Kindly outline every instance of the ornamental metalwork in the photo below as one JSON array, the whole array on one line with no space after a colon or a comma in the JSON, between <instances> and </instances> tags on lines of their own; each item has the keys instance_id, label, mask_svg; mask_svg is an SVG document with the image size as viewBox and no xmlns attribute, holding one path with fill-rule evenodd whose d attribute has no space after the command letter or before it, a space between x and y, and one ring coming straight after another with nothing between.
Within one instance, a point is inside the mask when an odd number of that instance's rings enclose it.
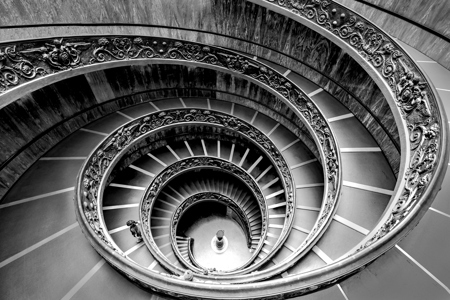
<instances>
[{"instance_id":1,"label":"ornamental metalwork","mask_svg":"<svg viewBox=\"0 0 450 300\"><path fill-rule=\"evenodd\" d=\"M252 78L277 92L297 110L310 126L319 143L322 151L327 180L327 194L325 210L331 211L334 206L338 195L339 186L339 161L336 145L327 122L315 105L298 87L282 75L261 63L224 49L193 43L189 43L165 38L147 37L85 37L83 38L73 38L46 40L29 43L19 43L13 46L17 54L16 60L28 58L26 65L28 69L34 69L36 74L42 76L84 66L112 61L143 59L149 60L154 59L162 59L197 62L224 68ZM37 75L32 78L24 78L20 80L4 75L3 91L14 85L25 83L25 79L34 80ZM287 194L287 202L292 204L293 194ZM321 230L323 221L312 230ZM293 205L288 205L289 213L293 213ZM328 215L322 220L329 221ZM283 184L290 184L285 179ZM126 137L116 137L121 140ZM280 167L282 171L289 170ZM12 62L10 57L7 62ZM22 78L18 74L16 78Z\"/></svg>"},{"instance_id":2,"label":"ornamental metalwork","mask_svg":"<svg viewBox=\"0 0 450 300\"><path fill-rule=\"evenodd\" d=\"M16 51L16 46L8 46L0 50L0 92L3 92L14 86L16 86L25 81L33 79L36 77L46 74L44 68L34 65L28 60L23 57L20 53Z\"/></svg>"},{"instance_id":3,"label":"ornamental metalwork","mask_svg":"<svg viewBox=\"0 0 450 300\"><path fill-rule=\"evenodd\" d=\"M98 38L86 37L84 38L72 38L36 41L30 44L18 44L20 58L28 57L30 66L37 69L36 74L51 74L88 65L114 61L141 59L164 59L184 61L190 61L217 66L242 74L262 83L277 92L297 110L310 126L319 143L323 154L324 164L326 171L327 187L324 211L327 211L313 229L313 233L323 229L323 225L327 223L331 212L335 206L339 188L339 161L336 145L327 122L319 112L315 104L294 84L282 75L262 64L227 50L194 43L188 43L170 39L150 37L104 37ZM293 193L287 193L288 214L293 214ZM17 85L25 82L16 79L7 81L4 85L4 91L12 85ZM284 172L289 169L279 166L280 170ZM290 183L282 176L285 185ZM121 141L110 141L115 144ZM117 137L118 140L126 137Z\"/></svg>"},{"instance_id":4,"label":"ornamental metalwork","mask_svg":"<svg viewBox=\"0 0 450 300\"><path fill-rule=\"evenodd\" d=\"M115 37L111 38L100 38L95 45L89 62L92 64L100 62L115 60L124 60L140 58L160 58L173 59L190 60L212 64L217 64L217 57L211 53L210 47L202 45L189 43L183 43L179 41L169 41L158 39L149 40L148 38L136 37L132 39L127 37Z\"/></svg>"},{"instance_id":5,"label":"ornamental metalwork","mask_svg":"<svg viewBox=\"0 0 450 300\"><path fill-rule=\"evenodd\" d=\"M296 15L306 18L332 33L353 48L363 58L373 66L390 88L396 104L409 132L410 158L409 164L403 176L403 189L388 219L368 241L360 247L359 251L369 246L393 230L410 212L418 202L427 189L436 170L435 166L441 154L440 150L442 121L438 112L438 103L424 75L415 64L394 41L378 28L367 20L342 6L331 1L309 0L265 0L284 8Z\"/></svg>"},{"instance_id":6,"label":"ornamental metalwork","mask_svg":"<svg viewBox=\"0 0 450 300\"><path fill-rule=\"evenodd\" d=\"M22 55L31 57L37 60L43 61L47 64L53 68L57 70L65 70L73 68L79 66L81 63L81 57L82 49L89 47L90 43L88 42L65 42L63 38L59 39L55 39L51 42L47 42L43 43L40 47L36 47L30 48L20 51Z\"/></svg>"},{"instance_id":7,"label":"ornamental metalwork","mask_svg":"<svg viewBox=\"0 0 450 300\"><path fill-rule=\"evenodd\" d=\"M42 77L62 71L79 67L88 62L86 57L82 57L82 54L89 49L91 43L87 42L85 38L81 39L70 38L66 39L62 38L58 39L16 43L0 48L0 94L12 88L36 79Z\"/></svg>"},{"instance_id":8,"label":"ornamental metalwork","mask_svg":"<svg viewBox=\"0 0 450 300\"><path fill-rule=\"evenodd\" d=\"M307 98L305 94L292 83L280 74L258 62L251 61L238 54L222 49L217 49L209 46L167 39L142 37L108 37L97 38L88 37L84 38L56 39L50 41L32 42L32 47L28 47L24 44L18 44L20 57L28 56L31 61L27 61L27 68L36 68L36 74L44 75L82 66L116 60L147 59L157 58L162 59L171 59L192 61L220 66L249 76L269 86L281 94L294 105L298 106L304 117L308 118L315 131L319 135L321 144L326 148L333 147L328 150L327 160L332 160L326 166L333 166L337 165L338 160L335 154L335 145L333 141L329 147L323 140L329 138L330 132L325 120L318 113L315 104ZM336 186L336 169L332 169L329 176L332 186ZM12 79L5 83L4 91L10 86L20 84L19 80Z\"/></svg>"},{"instance_id":9,"label":"ornamental metalwork","mask_svg":"<svg viewBox=\"0 0 450 300\"><path fill-rule=\"evenodd\" d=\"M107 61L141 59L150 61L154 58L159 60L172 59L182 62L183 60L212 65L230 70L260 83L275 91L303 118L317 142L321 152L326 177L324 202L317 221L307 239L308 245L316 241L320 234L329 224L335 209L340 187L340 160L336 144L326 120L321 114L315 104L293 83L280 74L257 61L249 60L238 54L224 49L167 39L150 37L135 38L123 37L109 37L107 38L84 38L85 42L91 44L84 52L80 53L81 61L78 66L102 63ZM108 167L115 155L123 148L128 146L133 139L159 126L169 125L180 116L162 114L150 116L141 124L132 123L128 127L123 127L117 132L91 157L95 162L95 168L101 170ZM292 223L294 210L295 192L287 165L276 157L281 155L274 147L262 142L264 150L272 152L275 156L269 156L278 167L285 190L287 203L287 222L283 228L282 238L278 239L273 249L281 247ZM256 139L265 135L255 135L249 126L233 117L219 118L227 121L226 125L234 130L237 128L248 137ZM94 175L86 179L87 190L92 190L102 178L103 171L93 170L85 170ZM197 116L186 118L186 122L206 120L214 122L215 118L208 111ZM97 223L98 217L92 220ZM273 255L276 251L272 251L269 256ZM52 72L59 71L53 68Z\"/></svg>"},{"instance_id":10,"label":"ornamental metalwork","mask_svg":"<svg viewBox=\"0 0 450 300\"><path fill-rule=\"evenodd\" d=\"M199 156L200 157L191 157L180 160L167 167L156 176L151 182L144 194L140 203L140 218L144 240L147 246L156 259L166 268L177 274L181 274L184 270L173 265L161 251L153 238L151 227L151 220L153 208L161 191L168 185L170 181L182 173L192 171L198 169L211 168L226 172L234 176L248 187L258 204L261 215L261 238L250 260L239 269L241 269L249 264L255 259L262 247L267 234L268 224L268 211L264 196L255 180L243 169L231 162L220 158ZM213 200L222 201L232 204L232 207L236 207L237 212L241 211L241 208L229 198L216 193L202 193L192 196L185 200L176 208L171 220L170 231L170 235L172 247L177 256L182 256L178 252L176 241L176 226L183 212L190 206L196 202L204 200L206 196L211 196ZM207 269L200 269L192 265L186 265L193 271L202 274L207 275L212 272ZM245 214L240 213L245 221L247 219ZM212 271L217 275L224 272ZM226 272L231 273L236 270Z\"/></svg>"},{"instance_id":11,"label":"ornamental metalwork","mask_svg":"<svg viewBox=\"0 0 450 300\"><path fill-rule=\"evenodd\" d=\"M389 86L395 102L398 107L398 113L403 117L409 136L406 145L408 160L407 167L402 177L400 196L395 199L396 205L390 213L389 218L376 233L369 236L369 241L360 248L360 251L377 242L395 229L410 216L411 212L427 200L422 198L430 189L430 184L437 175L439 161L443 155L443 135L445 131L438 103L424 75L402 49L383 32L375 26L360 16L340 5L331 1L313 0L265 0L272 5L275 5L326 30L358 53L381 77ZM291 99L289 89L298 90L293 84L281 77L271 78L271 73L276 74L257 62L247 60L238 54L222 49L218 51L209 45L207 55L213 55L212 64L240 74L247 75L276 90L291 104L298 108L296 96ZM266 297L270 299L298 296L336 282L336 278L324 277L320 284L313 283L301 274L288 277L279 282L278 288L285 287L288 292ZM320 121L313 131L318 136L322 136L321 149L329 147L324 163L329 181L339 190L339 159L334 141L327 137L329 128L325 126L321 130ZM93 54L93 50L101 47L97 40L90 38L93 43L82 62L94 64L102 62ZM18 75L18 81L8 79L8 84L2 83L2 92L29 80ZM305 99L303 115L314 121L314 116L308 116L312 102L299 91L300 95ZM165 38L166 48L156 48L159 58L170 59L170 56L163 57L172 42ZM142 282L138 282L145 287L157 291L162 291L175 296L182 292L169 292L163 287L151 287ZM178 56L178 60L200 61L204 54L191 56ZM164 39L142 38L145 46L150 46L152 40L162 41ZM210 288L208 298L212 290L218 293L227 289L224 285L216 289ZM27 70L41 67L30 60ZM332 202L336 192L327 192L328 202ZM133 53L127 57L119 58L111 56L111 60L133 59ZM12 62L8 59L2 61L2 66L11 67ZM196 286L191 286L192 290L206 297ZM95 210L97 206L86 203L86 207ZM345 274L347 275L358 270L353 269ZM10 49L17 49L16 45L10 45ZM24 59L20 54L15 59ZM259 295L254 287L251 291ZM44 69L54 70L46 65ZM133 277L127 274L130 278L137 279L137 275ZM334 270L338 267L328 266ZM40 73L39 78L45 73ZM267 293L266 288L262 292Z\"/></svg>"},{"instance_id":12,"label":"ornamental metalwork","mask_svg":"<svg viewBox=\"0 0 450 300\"><path fill-rule=\"evenodd\" d=\"M294 189L294 183L288 166L281 154L267 137L257 129L245 122L233 116L209 110L189 109L174 109L148 115L130 122L116 130L101 144L87 162L83 172L83 202L84 212L95 232L101 240L109 240L108 245L120 253L120 249L115 249L114 244L102 228L104 227L99 216L98 206L101 200L98 196L102 189L100 185L106 173L114 167L113 160L122 153L136 141L164 126L188 123L205 123L223 127L239 133L252 141L267 154L268 158L274 163L282 181L286 197L286 217L282 232L277 242L281 245L288 234L292 223L295 204ZM264 208L266 204L263 197L257 197L263 216L263 232L266 231L267 210ZM155 181L150 188L150 192L165 181L159 182ZM249 268L256 269L259 264L254 264ZM331 211L325 210L329 215ZM252 182L243 181L248 184ZM145 225L142 220L144 228L145 233ZM313 235L318 233L314 231Z\"/></svg>"},{"instance_id":13,"label":"ornamental metalwork","mask_svg":"<svg viewBox=\"0 0 450 300\"><path fill-rule=\"evenodd\" d=\"M313 0L265 0L286 9L294 14L310 20L330 32L350 46L379 72L389 86L410 134L411 158L408 168L403 175L404 179L402 194L397 201L397 206L392 212L389 220L384 225L363 248L370 245L397 226L409 213L427 189L434 175L436 162L441 155L440 147L442 122L437 112L438 106L430 87L422 73L400 47L375 26L363 18L334 2ZM0 49L0 93L24 83L51 74L92 64L115 60L146 59L156 58L192 61L215 65L253 77L279 92L290 102L301 107L302 115L314 123L314 105L303 93L282 76L257 62L249 60L235 53L214 47L159 38L137 37L111 37L93 38L84 37L22 42L8 45ZM326 125L320 123L324 120L319 119L314 128L316 134L321 137L322 148L327 148L326 163L327 175L332 187L336 187L336 178L338 162L335 145L329 138L329 131ZM330 190L326 203L333 203L337 192ZM418 135L424 135L423 142L416 144L417 140L423 140ZM433 132L433 135L424 133Z\"/></svg>"}]
</instances>

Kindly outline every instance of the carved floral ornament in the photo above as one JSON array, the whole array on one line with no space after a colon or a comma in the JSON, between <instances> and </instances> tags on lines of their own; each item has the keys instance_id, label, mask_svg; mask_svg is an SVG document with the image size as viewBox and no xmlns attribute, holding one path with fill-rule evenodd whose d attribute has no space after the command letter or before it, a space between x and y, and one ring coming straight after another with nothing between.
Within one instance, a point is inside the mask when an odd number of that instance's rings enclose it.
<instances>
[{"instance_id":1,"label":"carved floral ornament","mask_svg":"<svg viewBox=\"0 0 450 300\"><path fill-rule=\"evenodd\" d=\"M437 100L424 75L409 56L388 36L381 30L367 20L350 10L332 1L320 0L265 0L303 18L310 20L330 32L357 51L360 56L373 66L390 88L399 113L404 119L410 135L409 139L410 147L410 162L403 176L404 180L401 194L387 221L381 227L359 250L366 248L390 232L401 223L421 200L436 172L436 165L441 154L442 129L442 121Z\"/></svg>"},{"instance_id":2,"label":"carved floral ornament","mask_svg":"<svg viewBox=\"0 0 450 300\"><path fill-rule=\"evenodd\" d=\"M421 71L396 43L378 28L360 16L335 2L322 0L265 0L268 2L281 7L292 13L315 23L330 32L357 51L359 55L375 68L390 87L399 111L405 120L410 136L411 149L409 166L404 175L404 186L402 195L398 200L398 207L403 207L401 212L397 209L392 212L392 218L400 221L405 217L425 192L436 171L434 166L441 155L442 124L436 99ZM116 60L147 59L155 58L192 61L215 65L255 78L281 94L291 103L300 104L306 98L303 93L284 77L258 62L250 60L228 50L198 44L153 37L75 37L4 44L0 49L0 94L27 82L56 73L89 65ZM333 145L328 153L332 159L324 164L330 168L339 161L333 157L337 148ZM321 141L327 143L327 128L321 128L319 123L315 129L317 135L326 135ZM307 99L302 115L310 110L311 102ZM386 224L385 232L392 230L394 226ZM423 164L430 166L424 171ZM425 134L432 131L435 135ZM420 155L426 151L429 155ZM334 178L333 186L337 185Z\"/></svg>"},{"instance_id":3,"label":"carved floral ornament","mask_svg":"<svg viewBox=\"0 0 450 300\"><path fill-rule=\"evenodd\" d=\"M0 68L0 92L5 91L12 86L21 84L29 80L42 76L81 67L85 65L96 64L116 60L147 59L154 58L193 61L222 67L250 77L260 82L279 93L289 102L296 107L309 124L317 137L325 154L325 166L327 170L327 177L331 188L328 201L333 205L337 197L339 160L336 149L336 144L331 136L327 122L317 109L314 103L297 87L283 76L270 68L258 62L251 61L233 52L227 50L204 45L154 37L105 37L99 38L85 37L79 38L55 39L51 41L46 40L30 43L18 44L14 60L9 56L5 61L5 65L23 64L31 68L32 79L24 76L23 72L13 71L11 67L4 68L4 73ZM287 199L292 199L293 195L289 194ZM294 208L289 207L291 214Z\"/></svg>"},{"instance_id":4,"label":"carved floral ornament","mask_svg":"<svg viewBox=\"0 0 450 300\"><path fill-rule=\"evenodd\" d=\"M148 134L152 131L167 125L195 122L220 125L240 133L256 143L276 163L280 173L283 177L283 181L286 193L290 197L293 193L293 187L292 178L287 164L270 140L254 127L234 117L225 114L207 110L182 109L155 113L142 117L123 126L118 129L98 147L94 154L90 158L84 169L83 183L84 187L83 195L84 199L83 204L86 213L93 216L97 214L96 209L98 202L99 185L108 168L112 168L111 163L116 156L134 141L146 134ZM294 198L290 198L289 205L292 210L295 205ZM293 218L292 214L287 214L289 219Z\"/></svg>"},{"instance_id":5,"label":"carved floral ornament","mask_svg":"<svg viewBox=\"0 0 450 300\"><path fill-rule=\"evenodd\" d=\"M389 218L375 234L370 234L368 242L362 246L361 250L378 241L404 221L416 207L425 201L423 197L429 189L430 184L437 175L439 159L443 156L444 145L442 136L445 132L436 98L421 71L399 46L375 26L358 15L334 2L315 0L266 0L316 24L333 33L336 37L350 46L376 70L390 87L394 100L398 107L397 113L403 116L409 133L408 145L410 150L408 164L403 177L403 185L400 191L401 196L395 200L397 205L391 212ZM339 167L335 143L331 139L325 122L318 120L314 117L314 106L308 98L285 78L255 61L250 61L235 53L209 46L196 45L189 43L153 38L108 37L103 40L91 38L80 38L76 40L92 44L87 49L79 50L80 62L70 68L107 61L156 57L168 59L187 60L213 64L249 76L278 91L288 101L296 107L302 108L301 112L308 122L315 123L314 130L316 135L321 137L319 149L325 152L327 159L324 163L332 188L339 182ZM26 56L21 51L27 49L21 44L0 48L0 87L2 92L35 78L61 71L45 61ZM89 161L95 165L96 170L86 170L85 188L82 196L86 218L95 222L90 225L102 240L103 229L96 224L96 198L98 185L94 182L103 175L102 170L108 167L111 156L117 149L105 154L101 149ZM305 287L289 294L289 296L300 295L328 284L333 284L337 279L326 279L320 285ZM122 42L116 39L127 39ZM28 48L40 47L32 45ZM329 203L334 200L330 196ZM10 56L7 52L15 54Z\"/></svg>"},{"instance_id":6,"label":"carved floral ornament","mask_svg":"<svg viewBox=\"0 0 450 300\"><path fill-rule=\"evenodd\" d=\"M203 45L162 38L148 37L81 37L63 39L45 40L8 46L5 51L10 54L5 56L0 73L0 92L5 92L10 88L40 77L89 65L113 61L140 59L163 59L199 62L225 68L256 80L279 93L287 101L296 108L312 129L324 153L324 159L330 191L327 203L333 205L337 196L339 177L338 171L339 161L336 144L332 137L327 123L314 104L298 87L283 76L270 68L258 62L249 60L233 52L224 49ZM17 66L23 66L27 71L22 70ZM293 195L289 194L287 199L292 199ZM291 214L294 208L289 207ZM12 53L11 49L16 49Z\"/></svg>"}]
</instances>

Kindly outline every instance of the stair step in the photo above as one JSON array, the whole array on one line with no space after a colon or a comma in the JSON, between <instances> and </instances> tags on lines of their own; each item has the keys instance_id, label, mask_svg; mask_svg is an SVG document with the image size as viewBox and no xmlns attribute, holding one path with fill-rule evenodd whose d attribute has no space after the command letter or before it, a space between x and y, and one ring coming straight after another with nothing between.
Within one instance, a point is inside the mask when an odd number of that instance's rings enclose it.
<instances>
[{"instance_id":1,"label":"stair step","mask_svg":"<svg viewBox=\"0 0 450 300\"><path fill-rule=\"evenodd\" d=\"M262 222L262 220L261 219L257 219L250 222L251 227L252 226L256 226L255 225L263 223Z\"/></svg>"}]
</instances>

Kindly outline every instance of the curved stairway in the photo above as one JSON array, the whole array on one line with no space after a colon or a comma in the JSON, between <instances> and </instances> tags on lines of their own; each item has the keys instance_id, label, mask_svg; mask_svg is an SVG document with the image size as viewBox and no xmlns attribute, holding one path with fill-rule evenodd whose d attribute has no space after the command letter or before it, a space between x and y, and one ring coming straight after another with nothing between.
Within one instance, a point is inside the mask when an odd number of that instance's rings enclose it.
<instances>
[{"instance_id":1,"label":"curved stairway","mask_svg":"<svg viewBox=\"0 0 450 300\"><path fill-rule=\"evenodd\" d=\"M323 196L323 175L318 161L294 135L274 121L243 106L197 98L187 99L167 99L126 109L106 117L86 127L67 139L68 143L73 144L72 140L78 135L94 137L97 141L102 139L103 135L132 118L158 109L187 107L221 109L229 113L233 109L234 115L239 116L256 126L263 124L260 129L268 135L279 148L290 165L297 189L297 212L292 232L281 249L265 267L267 268L288 257L303 241L316 220ZM109 232L117 244L127 257L139 264L160 272L165 271L154 259L142 242L137 244L125 224L130 219L138 220L138 204L146 185L150 183L151 179L168 165L180 159L194 155L206 155L218 156L218 141L194 140L171 144L146 155L134 163L117 176L105 191L104 202L104 216ZM328 230L316 246L298 263L282 275L284 276L300 273L322 266L343 255L357 243L378 219L390 197L382 193L349 186L344 188L337 213ZM393 187L383 183L394 177L386 163L382 164L383 158L379 150L373 150L374 142L358 125L357 121L343 119L331 123L338 137L338 144L347 146L348 154L343 154L346 163L345 155L351 156L347 163L353 163L351 173L344 168L344 180L358 179L357 184L370 184L371 179L381 179L380 188ZM258 160L248 148L222 142L220 146L220 157L224 157L248 170L259 184L269 202L270 216L269 234L259 259L265 257L279 232L279 217L282 208L283 197L278 197L281 187L276 173L262 160ZM161 199L167 205L158 207L160 213L173 207L175 199L179 200L199 191L186 184L175 189L170 186ZM41 162L61 162L71 164L72 160L64 160L66 154L57 150L69 147L73 152L73 145L66 147L63 142L45 158ZM313 97L327 116L327 106L338 105L332 97L323 92ZM361 165L360 161L365 161L371 167L388 175L384 178L377 176L375 172L368 173L364 171L367 166ZM160 247L168 244L168 239L161 238L168 234L162 232L157 236ZM161 222L153 225L162 227L167 226L165 217L161 216ZM356 215L352 213L354 205L358 207L360 214ZM61 157L61 161L48 159L55 157L57 152ZM351 138L349 133L356 128L358 133ZM213 182L209 187L219 186L220 182ZM175 255L170 255L173 262L177 263ZM341 107L342 115L349 114ZM168 253L173 250L167 246ZM340 137L348 138L340 141ZM86 154L90 149L83 150ZM228 105L230 110L224 109Z\"/></svg>"},{"instance_id":2,"label":"curved stairway","mask_svg":"<svg viewBox=\"0 0 450 300\"><path fill-rule=\"evenodd\" d=\"M268 117L242 106L211 99L196 98L166 99L129 108L110 115L74 133L51 150L24 175L3 200L0 213L6 210L2 235L5 243L15 244L14 248L2 249L0 274L9 274L18 264L31 263L26 258L36 261L42 260L77 269L72 278L55 278L53 293L63 296L80 280L84 280L94 264L98 274L92 273L94 282L113 281L114 291L121 288L137 297L144 298L147 294L133 287L99 259L78 230L73 216L71 198L75 178L83 160L104 136L129 120L154 111L175 108L189 107L220 110L240 117L258 128L270 137L289 163L297 188L297 210L292 231L282 247L263 268L269 268L288 257L304 239L316 220L323 196L323 175L319 162L291 132ZM320 240L307 255L280 276L284 277L309 271L331 263L345 255L373 228L385 209L395 184L395 176L377 144L354 116L333 97L291 71L288 77L308 92L328 119L339 144L343 160L343 186L339 206L331 224ZM138 204L145 188L153 177L177 160L192 156L209 155L228 159L248 170L259 184L267 198L280 190L277 174L269 171L262 160L255 165L258 159L247 149L234 145L205 140L174 143L157 150L135 162L116 176L105 191L104 204L104 216L110 234L129 259L154 271L166 272L156 261L142 242L136 243L125 224L128 219L138 219ZM426 225L443 228L435 224L448 221L447 203L442 192L420 226L398 246L385 255L391 257L406 253L409 260L409 251L421 257L420 250L413 249L417 243L423 243L427 230ZM198 187L207 186L214 190L223 192L225 183L218 181L207 183L206 179L167 189L156 208L163 214L170 210L177 201L204 190ZM339 299L365 299L368 288L357 285L367 279L369 270L357 278L353 278L320 293ZM29 238L17 242L17 237L5 234L17 225L17 219L30 221L21 225ZM62 257L50 257L45 248L48 242L66 250ZM270 202L272 215L278 215L283 199L273 196L274 202ZM85 298L96 284L82 286L73 297ZM271 226L265 250L269 251L271 240L277 233L277 226ZM8 259L47 238L46 242L10 261ZM424 263L436 273L444 273L446 269L428 262ZM26 277L27 282L35 281L37 291L46 279ZM382 259L368 268L382 269ZM7 297L21 294L17 289L8 291ZM425 267L413 259L420 268L411 268L414 272L422 271ZM162 236L158 241L160 247L168 243ZM228 185L229 196L236 196L232 188ZM51 219L44 216L55 216L50 224L43 220ZM403 265L410 268L411 264L402 259ZM154 226L168 226L162 221ZM18 210L22 206L29 206L28 210ZM45 297L47 292L42 291L39 297ZM171 255L172 262L177 263L175 256ZM400 295L399 300L406 295L396 291ZM277 66L284 74L287 70ZM52 181L52 186L43 184ZM166 235L162 232L154 237ZM431 287L437 284L430 281ZM388 285L387 279L381 279ZM442 252L435 252L442 257ZM435 217L429 216L438 213Z\"/></svg>"},{"instance_id":3,"label":"curved stairway","mask_svg":"<svg viewBox=\"0 0 450 300\"><path fill-rule=\"evenodd\" d=\"M139 249L133 245L133 238L126 230L125 222L130 219L138 219L138 204L146 185L150 183L151 179L169 165L184 158L196 156L210 156L223 158L245 169L254 179L258 184L268 202L269 214L268 233L261 252L255 262L257 263L269 254L281 231L286 207L286 203L282 194L283 188L275 169L267 159L248 147L220 140L196 139L174 142L151 152L134 162L114 179L105 191L104 202L104 210L106 225L113 238L122 251L128 254L128 249ZM281 137L278 142L285 158L294 169L305 169L294 174L295 183L304 183L304 186L298 184L297 188L307 188L316 191L304 198L299 198L299 204L298 209L304 209L305 214L298 214L294 222L296 231L292 231L288 239L292 242L283 247L287 249L300 245L306 237L306 233L313 227L322 200L323 182L320 165L310 152L287 129L263 115L239 105L234 105L233 109L236 115L247 115L253 117L249 121L254 124L264 124L270 137L277 130ZM209 191L214 192L220 192L228 196L235 198L238 203L243 203L243 209L254 219L254 205L246 201L250 198L239 191L238 187L227 186L227 192L222 192L227 182L223 181L211 181L206 178L199 178L195 181L169 184L155 204L155 213L153 227L159 230L154 237L159 247L163 247L165 255L175 264L179 264L169 244L169 238L167 232L171 215L176 208L176 204L196 193ZM192 103L194 108L202 108L202 102L211 102L207 99L182 99L185 105ZM165 99L164 103L166 109L178 107L168 105L176 101ZM143 261L144 266L150 259L142 259L132 256L133 261ZM288 254L283 254L281 250L277 257L284 259ZM227 105L219 101L215 101L219 108ZM151 269L157 268L157 264L150 264ZM276 264L277 259L273 259L271 264ZM310 203L315 203L316 207L311 207ZM157 102L152 104L159 109ZM122 237L128 241L121 241ZM126 192L129 196L121 194ZM260 224L256 221L254 225Z\"/></svg>"}]
</instances>

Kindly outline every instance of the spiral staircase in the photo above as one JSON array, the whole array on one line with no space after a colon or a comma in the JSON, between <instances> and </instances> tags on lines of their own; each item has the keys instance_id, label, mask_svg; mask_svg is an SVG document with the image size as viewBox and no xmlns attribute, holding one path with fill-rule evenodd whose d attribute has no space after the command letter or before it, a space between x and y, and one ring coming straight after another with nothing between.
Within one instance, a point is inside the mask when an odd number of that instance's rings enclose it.
<instances>
[{"instance_id":1,"label":"spiral staircase","mask_svg":"<svg viewBox=\"0 0 450 300\"><path fill-rule=\"evenodd\" d=\"M0 44L2 59L0 87L2 134L1 200L0 293L2 299L169 299L174 298L199 299L450 299L448 225L450 214L446 191L448 187L447 120L449 71L435 64L430 68L429 58L387 35L360 16L337 3L304 0L296 4L291 1L251 1L240 3L152 3L152 11L133 9L135 16L153 16L145 27L114 27L96 25L74 26L67 21L69 35L59 26L42 35L28 28L26 38ZM285 34L303 46L284 50L275 36ZM218 246L216 231L225 231L226 247Z\"/></svg>"}]
</instances>

